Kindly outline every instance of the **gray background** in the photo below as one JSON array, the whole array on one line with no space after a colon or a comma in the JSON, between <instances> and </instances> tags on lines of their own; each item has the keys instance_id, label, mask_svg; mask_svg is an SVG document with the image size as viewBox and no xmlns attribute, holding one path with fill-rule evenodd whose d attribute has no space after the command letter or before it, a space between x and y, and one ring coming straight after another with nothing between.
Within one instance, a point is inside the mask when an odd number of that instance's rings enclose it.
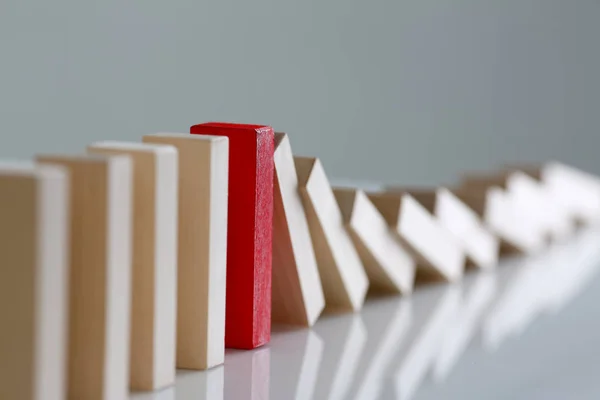
<instances>
[{"instance_id":1,"label":"gray background","mask_svg":"<svg viewBox=\"0 0 600 400\"><path fill-rule=\"evenodd\" d=\"M600 172L597 159L600 119L600 3L596 0L368 0L157 1L4 0L0 1L0 158L28 157L37 152L79 150L91 141L106 139L137 140L142 134L160 131L186 131L190 124L211 120L265 123L290 133L295 153L320 156L329 174L337 178L423 184L450 182L464 169L486 169L503 162L534 161L557 158L594 172Z\"/></svg>"}]
</instances>

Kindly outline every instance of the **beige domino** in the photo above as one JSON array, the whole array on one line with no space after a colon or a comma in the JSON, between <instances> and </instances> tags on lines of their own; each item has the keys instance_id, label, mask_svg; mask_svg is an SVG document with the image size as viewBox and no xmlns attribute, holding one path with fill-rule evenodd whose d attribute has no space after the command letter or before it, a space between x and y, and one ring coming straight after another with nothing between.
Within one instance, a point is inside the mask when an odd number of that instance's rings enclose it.
<instances>
[{"instance_id":1,"label":"beige domino","mask_svg":"<svg viewBox=\"0 0 600 400\"><path fill-rule=\"evenodd\" d=\"M0 317L2 324L0 331L0 399L38 400L61 400L65 398L68 272L68 203L69 177L67 172L61 168L46 166L38 166L28 162L0 162Z\"/></svg>"},{"instance_id":2,"label":"beige domino","mask_svg":"<svg viewBox=\"0 0 600 400\"><path fill-rule=\"evenodd\" d=\"M525 212L532 217L541 228L547 239L558 241L563 240L572 235L574 231L574 223L567 211L563 208L544 182L537 180L525 171L512 169L507 172L510 178L507 183L515 198L515 200L523 210Z\"/></svg>"},{"instance_id":3,"label":"beige domino","mask_svg":"<svg viewBox=\"0 0 600 400\"><path fill-rule=\"evenodd\" d=\"M507 197L512 205L513 212L520 215L519 219L532 226L537 230L533 234L540 237L544 243L556 237L560 238L566 235L562 227L568 220L560 220L556 218L561 216L556 215L549 210L551 203L550 199L545 198L542 186L531 177L523 172L514 170L504 170L491 174L468 174L463 177L461 183L461 188L477 188L481 190L492 186L499 187L504 190Z\"/></svg>"},{"instance_id":4,"label":"beige domino","mask_svg":"<svg viewBox=\"0 0 600 400\"><path fill-rule=\"evenodd\" d=\"M457 239L438 223L432 214L412 196L406 193L383 192L369 194L369 198L375 205L395 232L398 238L411 253L418 265L418 274L426 280L433 279L440 279L450 282L455 282L461 280L464 270L465 254Z\"/></svg>"},{"instance_id":5,"label":"beige domino","mask_svg":"<svg viewBox=\"0 0 600 400\"><path fill-rule=\"evenodd\" d=\"M202 370L224 363L225 309L227 230L228 177L229 142L227 137L168 133L159 133L144 136L143 142L175 146L179 153L179 168L178 267L177 328L176 363L178 368Z\"/></svg>"},{"instance_id":6,"label":"beige domino","mask_svg":"<svg viewBox=\"0 0 600 400\"><path fill-rule=\"evenodd\" d=\"M308 220L309 227L325 296L326 309L332 311L356 311L361 309L366 295L369 283L364 267L348 233L344 227L342 214L321 163L317 158L301 157L294 157L299 182L299 186Z\"/></svg>"},{"instance_id":7,"label":"beige domino","mask_svg":"<svg viewBox=\"0 0 600 400\"><path fill-rule=\"evenodd\" d=\"M71 174L70 202L71 206L70 277L69 351L68 366L68 399L109 400L125 400L128 395L131 277L131 223L132 169L130 157L124 156L74 156L45 155L37 157L41 164L62 165Z\"/></svg>"},{"instance_id":8,"label":"beige domino","mask_svg":"<svg viewBox=\"0 0 600 400\"><path fill-rule=\"evenodd\" d=\"M274 181L273 247L272 286L272 321L278 323L312 326L321 314L325 306L325 300L307 220L298 188L298 179L289 138L285 133L276 133L274 159L275 168Z\"/></svg>"},{"instance_id":9,"label":"beige domino","mask_svg":"<svg viewBox=\"0 0 600 400\"><path fill-rule=\"evenodd\" d=\"M487 269L495 267L498 263L499 249L499 241L481 221L475 212L450 191L446 188L431 188L405 189L434 215L441 226L454 235L464 249L468 264L481 269ZM393 187L393 191L401 190Z\"/></svg>"},{"instance_id":10,"label":"beige domino","mask_svg":"<svg viewBox=\"0 0 600 400\"><path fill-rule=\"evenodd\" d=\"M416 267L413 259L403 245L397 240L393 231L388 225L384 218L362 190L347 188L335 188L334 192L342 213L344 223L348 230L365 268L370 284L370 290L381 292L408 294L412 293Z\"/></svg>"},{"instance_id":11,"label":"beige domino","mask_svg":"<svg viewBox=\"0 0 600 400\"><path fill-rule=\"evenodd\" d=\"M543 183L550 195L555 201L559 210L568 215L575 222L590 224L597 224L600 220L600 178L571 166L557 162L550 162L539 166L518 168Z\"/></svg>"},{"instance_id":12,"label":"beige domino","mask_svg":"<svg viewBox=\"0 0 600 400\"><path fill-rule=\"evenodd\" d=\"M500 253L532 254L540 250L544 244L543 236L539 234L539 228L528 218L524 218L515 210L513 198L500 186L465 186L453 189L453 193L463 202L469 206L480 218L484 224L500 240Z\"/></svg>"},{"instance_id":13,"label":"beige domino","mask_svg":"<svg viewBox=\"0 0 600 400\"><path fill-rule=\"evenodd\" d=\"M133 235L132 292L130 372L130 388L134 390L153 390L173 384L175 380L176 316L177 280L177 240L178 158L177 150L173 146L149 144L106 141L95 143L88 147L88 153L111 155L124 154L131 157L133 164Z\"/></svg>"}]
</instances>

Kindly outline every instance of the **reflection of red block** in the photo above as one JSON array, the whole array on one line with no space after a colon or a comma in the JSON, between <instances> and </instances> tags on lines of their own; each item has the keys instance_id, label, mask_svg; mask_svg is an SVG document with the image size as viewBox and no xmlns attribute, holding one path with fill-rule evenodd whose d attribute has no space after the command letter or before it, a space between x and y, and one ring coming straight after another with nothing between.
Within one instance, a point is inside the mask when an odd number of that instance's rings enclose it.
<instances>
[{"instance_id":1,"label":"reflection of red block","mask_svg":"<svg viewBox=\"0 0 600 400\"><path fill-rule=\"evenodd\" d=\"M251 349L267 343L270 338L271 316L272 219L273 207L274 133L272 128L267 126L225 123L206 123L192 126L189 131L193 134L225 136L229 138L229 186L227 260L225 346L229 348Z\"/></svg>"}]
</instances>

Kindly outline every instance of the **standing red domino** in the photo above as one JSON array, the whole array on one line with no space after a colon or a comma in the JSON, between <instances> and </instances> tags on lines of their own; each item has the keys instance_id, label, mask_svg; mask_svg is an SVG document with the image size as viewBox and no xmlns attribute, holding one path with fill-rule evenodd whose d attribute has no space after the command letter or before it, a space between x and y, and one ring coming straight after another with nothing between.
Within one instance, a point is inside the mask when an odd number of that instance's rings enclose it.
<instances>
[{"instance_id":1,"label":"standing red domino","mask_svg":"<svg viewBox=\"0 0 600 400\"><path fill-rule=\"evenodd\" d=\"M273 210L274 131L270 126L211 122L195 125L190 128L190 134L225 136L229 138L230 147L229 166L229 186L227 260L225 346L229 348L252 349L268 343L270 339L271 317L272 218Z\"/></svg>"}]
</instances>

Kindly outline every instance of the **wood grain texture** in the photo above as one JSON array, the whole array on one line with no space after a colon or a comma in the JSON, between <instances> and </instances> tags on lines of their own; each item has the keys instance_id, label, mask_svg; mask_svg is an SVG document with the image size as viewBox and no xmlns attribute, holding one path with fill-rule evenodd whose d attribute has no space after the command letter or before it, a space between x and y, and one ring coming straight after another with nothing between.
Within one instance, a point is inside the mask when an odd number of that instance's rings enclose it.
<instances>
[{"instance_id":1,"label":"wood grain texture","mask_svg":"<svg viewBox=\"0 0 600 400\"><path fill-rule=\"evenodd\" d=\"M178 160L177 151L173 146L136 143L116 142L98 142L88 147L90 154L116 155L121 154L130 156L133 164L133 248L131 334L130 343L130 388L136 390L154 390L175 383L176 320L177 276Z\"/></svg>"},{"instance_id":2,"label":"wood grain texture","mask_svg":"<svg viewBox=\"0 0 600 400\"><path fill-rule=\"evenodd\" d=\"M349 188L334 188L334 193L341 210L344 224L349 232L364 266L370 283L370 290L377 292L390 293L410 294L413 288L416 264L409 253L397 239L381 214L363 191Z\"/></svg>"},{"instance_id":3,"label":"wood grain texture","mask_svg":"<svg viewBox=\"0 0 600 400\"><path fill-rule=\"evenodd\" d=\"M230 201L228 205L229 223L227 242L227 286L225 343L228 348L251 349L269 343L271 326L272 238L274 147L274 133L272 128L267 126L213 122L191 126L190 131L192 135L214 135L228 137L230 153L229 164L229 187Z\"/></svg>"},{"instance_id":4,"label":"wood grain texture","mask_svg":"<svg viewBox=\"0 0 600 400\"><path fill-rule=\"evenodd\" d=\"M321 163L318 159L306 157L294 157L301 195L308 220L309 227L325 296L326 310L331 311L356 311L361 309L368 289L369 281L359 256L343 223L342 214Z\"/></svg>"},{"instance_id":5,"label":"wood grain texture","mask_svg":"<svg viewBox=\"0 0 600 400\"><path fill-rule=\"evenodd\" d=\"M70 199L71 208L70 223L71 238L70 245L70 265L68 395L69 399L112 400L128 399L131 275L131 230L132 172L131 159L126 156L74 156L44 155L37 158L40 163L64 166L71 174Z\"/></svg>"},{"instance_id":6,"label":"wood grain texture","mask_svg":"<svg viewBox=\"0 0 600 400\"><path fill-rule=\"evenodd\" d=\"M534 224L527 218L520 218L519 213L515 211L511 196L499 186L463 186L453 189L453 194L470 207L481 219L484 224L500 241L500 254L531 254L540 250L543 245L543 238Z\"/></svg>"},{"instance_id":7,"label":"wood grain texture","mask_svg":"<svg viewBox=\"0 0 600 400\"><path fill-rule=\"evenodd\" d=\"M499 241L483 223L475 212L448 189L443 187L437 188L414 188L416 189L394 187L387 190L394 192L407 192L432 213L438 223L455 237L465 252L467 263L481 269L487 269L495 267L498 263L499 251Z\"/></svg>"},{"instance_id":8,"label":"wood grain texture","mask_svg":"<svg viewBox=\"0 0 600 400\"><path fill-rule=\"evenodd\" d=\"M275 164L274 183L273 244L272 289L272 321L278 323L312 326L320 315L326 305L307 220L298 186L298 179L289 138L285 133L275 133L274 166Z\"/></svg>"},{"instance_id":9,"label":"wood grain texture","mask_svg":"<svg viewBox=\"0 0 600 400\"><path fill-rule=\"evenodd\" d=\"M229 144L227 138L208 136L192 136L188 134L179 134L160 133L143 136L143 142L174 146L178 152L179 167L178 262L177 318L177 337L176 364L178 368L202 370L224 363L226 266L228 173Z\"/></svg>"},{"instance_id":10,"label":"wood grain texture","mask_svg":"<svg viewBox=\"0 0 600 400\"><path fill-rule=\"evenodd\" d=\"M0 318L2 322L0 330L0 399L41 400L61 400L65 398L67 318L68 270L68 203L69 177L67 172L60 168L23 163L0 162Z\"/></svg>"},{"instance_id":11,"label":"wood grain texture","mask_svg":"<svg viewBox=\"0 0 600 400\"><path fill-rule=\"evenodd\" d=\"M413 197L406 193L386 192L370 193L369 198L381 213L397 235L397 239L406 246L418 264L418 277L428 280L433 279L439 279L451 282L459 281L462 277L465 263L465 254L457 240L444 228L439 224L428 210Z\"/></svg>"}]
</instances>

